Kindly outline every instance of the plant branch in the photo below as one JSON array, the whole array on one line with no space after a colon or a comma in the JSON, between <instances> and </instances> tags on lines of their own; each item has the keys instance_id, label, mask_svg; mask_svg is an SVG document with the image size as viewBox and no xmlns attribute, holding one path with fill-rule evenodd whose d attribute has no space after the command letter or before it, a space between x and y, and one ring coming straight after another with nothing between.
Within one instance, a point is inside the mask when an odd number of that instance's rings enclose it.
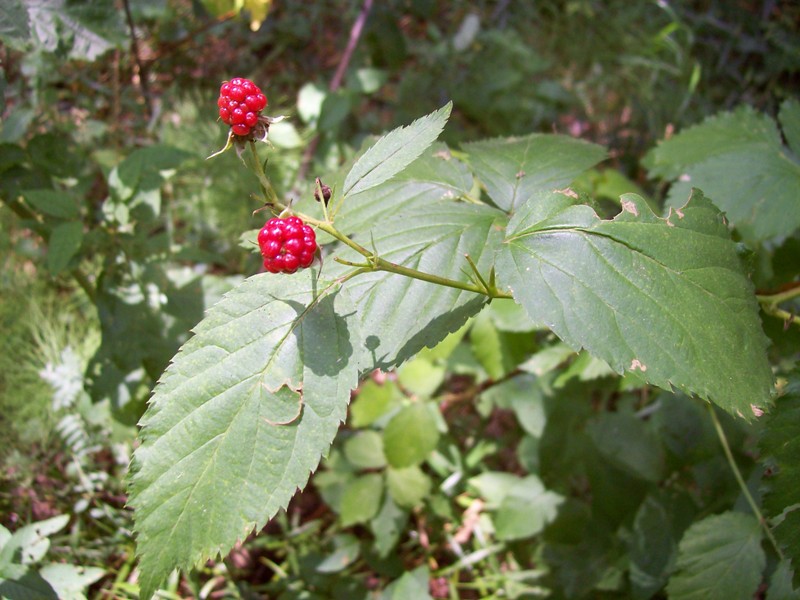
<instances>
[{"instance_id":1,"label":"plant branch","mask_svg":"<svg viewBox=\"0 0 800 600\"><path fill-rule=\"evenodd\" d=\"M774 548L780 560L784 560L783 554L765 518L750 492L734 458L726 436L719 420L711 403L707 403L707 407L712 421L730 467L748 504L756 517L770 542Z\"/></svg>"},{"instance_id":2,"label":"plant branch","mask_svg":"<svg viewBox=\"0 0 800 600\"><path fill-rule=\"evenodd\" d=\"M329 91L334 92L339 89L356 47L361 36L367 19L372 7L373 0L364 0L361 10L352 27L347 45L329 85ZM312 160L320 139L320 135L318 132L310 141L302 157L296 180L298 184L305 179Z\"/></svg>"},{"instance_id":3,"label":"plant branch","mask_svg":"<svg viewBox=\"0 0 800 600\"><path fill-rule=\"evenodd\" d=\"M138 71L139 80L139 84L145 104L148 116L154 115L152 98L149 86L147 70L140 56L138 41L136 36L135 27L130 7L129 0L122 0L123 7L130 32L131 42L131 52Z\"/></svg>"}]
</instances>

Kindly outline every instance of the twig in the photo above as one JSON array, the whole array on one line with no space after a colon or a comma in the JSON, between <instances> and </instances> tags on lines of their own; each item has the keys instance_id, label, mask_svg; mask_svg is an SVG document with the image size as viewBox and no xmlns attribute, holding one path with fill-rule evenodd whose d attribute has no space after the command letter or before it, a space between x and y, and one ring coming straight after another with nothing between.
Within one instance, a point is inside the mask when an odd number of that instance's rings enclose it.
<instances>
[{"instance_id":1,"label":"twig","mask_svg":"<svg viewBox=\"0 0 800 600\"><path fill-rule=\"evenodd\" d=\"M329 85L329 91L334 92L339 89L343 80L355 49L362 34L368 16L373 4L373 0L364 0L364 3L358 16L351 29L348 43L332 79ZM320 139L320 135L318 132L309 143L303 155L296 179L296 187L304 180L306 176Z\"/></svg>"},{"instance_id":2,"label":"twig","mask_svg":"<svg viewBox=\"0 0 800 600\"><path fill-rule=\"evenodd\" d=\"M139 48L133 19L129 4L129 0L122 0L128 26L130 30L131 44L131 51L138 71L139 79L139 83L144 101L148 117L153 116L153 107L146 68L139 55Z\"/></svg>"}]
</instances>

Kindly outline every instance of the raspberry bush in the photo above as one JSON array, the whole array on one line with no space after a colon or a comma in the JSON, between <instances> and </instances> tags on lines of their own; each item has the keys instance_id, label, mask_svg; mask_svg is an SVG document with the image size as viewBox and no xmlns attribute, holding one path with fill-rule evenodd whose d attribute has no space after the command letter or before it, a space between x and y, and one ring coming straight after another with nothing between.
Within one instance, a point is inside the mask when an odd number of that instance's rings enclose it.
<instances>
[{"instance_id":1,"label":"raspberry bush","mask_svg":"<svg viewBox=\"0 0 800 600\"><path fill-rule=\"evenodd\" d=\"M511 298L523 308L514 331L548 328L574 350L586 349L612 372L628 373L630 380L701 397L739 418L752 420L769 406L772 381L755 297L720 211L696 189L686 203L659 218L640 195L623 194L620 215L605 221L569 186L581 173L605 157L603 148L559 135L537 135L467 144L457 160L446 146L433 144L449 117L449 105L381 138L352 164L327 199L321 181L316 182L315 202L287 204L273 191L253 139L245 141L251 152L239 154L260 180L265 208L292 216L270 218L256 235L267 273L251 277L213 308L164 374L142 421L142 444L135 454L131 504L135 507L142 575L142 596L148 598L175 565L184 568L231 548L244 533L264 525L305 483L331 445L358 380L376 369L392 369L461 328L486 307ZM538 534L554 517L564 498L531 474L529 484L542 491L529 501L543 514L535 523L515 524L532 509L499 515L497 535L509 539ZM647 456L619 467L648 482L660 481L665 467L658 451L632 447L630 456ZM636 433L634 439L649 440L636 416L620 414L599 425L590 434L613 445L619 427ZM719 544L738 544L742 536L761 536L758 518L747 515L734 517ZM388 426L384 438L389 466L414 469L420 457L403 448ZM426 440L427 453L439 437L425 410L403 411L403 422ZM369 506L353 504L355 522L375 517L381 477L371 472L358 485L377 489ZM317 248L315 228L333 239L324 268L312 265ZM216 527L209 535L184 544L183 530L203 527L212 511ZM501 380L507 370L487 355L487 369ZM173 449L169 462L157 459L156 447ZM755 567L746 582L749 590L761 570ZM761 564L762 554L751 548L752 565ZM184 498L176 495L175 486L192 491ZM475 178L486 192L474 197ZM191 434L185 428L186 414L192 414ZM282 279L270 273L295 273Z\"/></svg>"}]
</instances>

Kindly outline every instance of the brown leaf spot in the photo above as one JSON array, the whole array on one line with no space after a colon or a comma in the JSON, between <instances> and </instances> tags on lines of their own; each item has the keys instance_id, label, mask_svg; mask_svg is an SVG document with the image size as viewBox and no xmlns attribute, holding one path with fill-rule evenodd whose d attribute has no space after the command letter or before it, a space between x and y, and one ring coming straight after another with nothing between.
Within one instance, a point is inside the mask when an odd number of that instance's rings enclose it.
<instances>
[{"instance_id":1,"label":"brown leaf spot","mask_svg":"<svg viewBox=\"0 0 800 600\"><path fill-rule=\"evenodd\" d=\"M647 366L642 363L637 359L633 359L629 369L634 372L637 368L638 369L643 372L647 372Z\"/></svg>"},{"instance_id":2,"label":"brown leaf spot","mask_svg":"<svg viewBox=\"0 0 800 600\"><path fill-rule=\"evenodd\" d=\"M578 195L575 191L568 187L568 188L561 189L559 190L555 190L556 193L560 193L574 199L578 199Z\"/></svg>"},{"instance_id":3,"label":"brown leaf spot","mask_svg":"<svg viewBox=\"0 0 800 600\"><path fill-rule=\"evenodd\" d=\"M621 200L621 204L623 211L629 212L635 216L639 216L638 210L634 202L627 200Z\"/></svg>"}]
</instances>

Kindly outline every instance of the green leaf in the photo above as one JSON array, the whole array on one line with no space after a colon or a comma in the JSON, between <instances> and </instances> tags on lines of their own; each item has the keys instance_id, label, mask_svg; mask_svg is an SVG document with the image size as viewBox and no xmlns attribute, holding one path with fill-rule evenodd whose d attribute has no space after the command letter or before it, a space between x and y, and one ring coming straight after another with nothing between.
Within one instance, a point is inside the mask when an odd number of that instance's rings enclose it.
<instances>
[{"instance_id":1,"label":"green leaf","mask_svg":"<svg viewBox=\"0 0 800 600\"><path fill-rule=\"evenodd\" d=\"M430 478L416 465L404 468L396 468L388 467L387 472L387 485L390 496L398 506L406 508L413 508L421 504L430 493L432 485Z\"/></svg>"},{"instance_id":2,"label":"green leaf","mask_svg":"<svg viewBox=\"0 0 800 600\"><path fill-rule=\"evenodd\" d=\"M470 331L470 341L473 353L491 379L499 380L516 368L526 355L535 346L535 338L528 333L514 333L502 331L497 328L487 307L474 318L472 327Z\"/></svg>"},{"instance_id":3,"label":"green leaf","mask_svg":"<svg viewBox=\"0 0 800 600\"><path fill-rule=\"evenodd\" d=\"M790 98L782 103L779 114L779 120L789 147L794 154L796 159L800 159L800 101L794 98Z\"/></svg>"},{"instance_id":4,"label":"green leaf","mask_svg":"<svg viewBox=\"0 0 800 600\"><path fill-rule=\"evenodd\" d=\"M378 384L372 380L367 380L360 388L356 398L351 405L350 416L350 424L356 428L367 427L399 405L402 394L392 381L387 381L382 384Z\"/></svg>"},{"instance_id":5,"label":"green leaf","mask_svg":"<svg viewBox=\"0 0 800 600\"><path fill-rule=\"evenodd\" d=\"M495 404L504 408L513 410L522 429L527 433L537 438L541 437L547 420L543 392L535 376L528 374L521 374L488 388L482 395L490 400Z\"/></svg>"},{"instance_id":6,"label":"green leaf","mask_svg":"<svg viewBox=\"0 0 800 600\"><path fill-rule=\"evenodd\" d=\"M383 439L380 433L376 431L367 430L356 433L353 437L347 439L344 444L343 450L346 458L352 465L360 469L374 469L386 466L386 459L383 450Z\"/></svg>"},{"instance_id":7,"label":"green leaf","mask_svg":"<svg viewBox=\"0 0 800 600\"><path fill-rule=\"evenodd\" d=\"M376 143L359 158L345 179L342 195L346 196L359 193L379 185L401 171L412 162L437 139L448 119L452 108L451 102L436 111L416 120L408 126L395 129L379 139Z\"/></svg>"},{"instance_id":8,"label":"green leaf","mask_svg":"<svg viewBox=\"0 0 800 600\"><path fill-rule=\"evenodd\" d=\"M632 371L650 383L669 390L672 386L713 401L729 412L751 419L755 408L769 405L772 375L766 356L766 338L761 329L753 287L745 275L719 211L696 190L688 204L665 219L657 218L638 195L623 196L623 210L613 221L601 221L589 206L576 205L569 195L558 193L536 194L510 221L505 245L497 260L498 279L509 287L534 320L543 322L576 351L582 347L608 363L616 372Z\"/></svg>"},{"instance_id":9,"label":"green leaf","mask_svg":"<svg viewBox=\"0 0 800 600\"><path fill-rule=\"evenodd\" d=\"M547 524L553 521L564 498L557 493L547 490L538 476L532 475L522 478L506 472L486 472L469 480L469 485L474 488L486 502L486 507L493 512L493 520L498 539L507 540L521 539L533 536L541 532Z\"/></svg>"},{"instance_id":10,"label":"green leaf","mask_svg":"<svg viewBox=\"0 0 800 600\"><path fill-rule=\"evenodd\" d=\"M80 566L69 564L54 563L42 567L39 571L40 575L52 586L60 600L85 600L87 587L100 580L106 573L103 568Z\"/></svg>"},{"instance_id":11,"label":"green leaf","mask_svg":"<svg viewBox=\"0 0 800 600\"><path fill-rule=\"evenodd\" d=\"M784 560L779 563L770 580L770 584L766 596L766 600L797 600L800 596L800 591L794 588L792 582L792 570L789 562Z\"/></svg>"},{"instance_id":12,"label":"green leaf","mask_svg":"<svg viewBox=\"0 0 800 600\"><path fill-rule=\"evenodd\" d=\"M656 497L648 496L639 508L634 519L632 535L629 541L630 569L630 577L634 599L650 598L665 586L677 553L677 546L672 534L672 525L668 511Z\"/></svg>"},{"instance_id":13,"label":"green leaf","mask_svg":"<svg viewBox=\"0 0 800 600\"><path fill-rule=\"evenodd\" d=\"M77 204L74 199L67 194L53 190L47 189L33 190L23 192L24 199L31 204L38 210L48 215L65 219L76 219L79 215L79 209Z\"/></svg>"},{"instance_id":14,"label":"green leaf","mask_svg":"<svg viewBox=\"0 0 800 600\"><path fill-rule=\"evenodd\" d=\"M398 370L398 381L402 387L410 393L421 398L431 398L444 380L446 375L446 370L444 366L436 364L424 358L418 356L413 359L403 364Z\"/></svg>"},{"instance_id":15,"label":"green leaf","mask_svg":"<svg viewBox=\"0 0 800 600\"><path fill-rule=\"evenodd\" d=\"M444 199L455 199L468 195L473 185L473 176L465 164L452 156L447 146L442 143L436 143L423 152L420 157L390 180L365 192L350 194L336 215L336 225L339 230L350 235L371 230L379 220L382 224L388 219L399 212L409 213L413 210L421 211L437 201Z\"/></svg>"},{"instance_id":16,"label":"green leaf","mask_svg":"<svg viewBox=\"0 0 800 600\"><path fill-rule=\"evenodd\" d=\"M356 560L360 553L360 543L356 537L348 534L334 536L335 551L316 566L316 571L320 573L337 573L342 571Z\"/></svg>"},{"instance_id":17,"label":"green leaf","mask_svg":"<svg viewBox=\"0 0 800 600\"><path fill-rule=\"evenodd\" d=\"M606 157L606 150L599 146L562 135L533 134L520 138L506 138L476 142L464 145L464 150L469 154L469 161L494 203L500 208L508 212L513 212L528 201L532 194L566 187L583 171L593 166Z\"/></svg>"},{"instance_id":18,"label":"green leaf","mask_svg":"<svg viewBox=\"0 0 800 600\"><path fill-rule=\"evenodd\" d=\"M438 444L439 434L435 417L427 403L421 402L416 402L404 408L390 420L384 431L384 451L389 464L396 468L408 467L423 462Z\"/></svg>"},{"instance_id":19,"label":"green leaf","mask_svg":"<svg viewBox=\"0 0 800 600\"><path fill-rule=\"evenodd\" d=\"M630 413L602 413L590 422L587 428L588 433L598 453L612 464L629 474L649 482L658 482L662 477L664 470L664 452L657 438L648 428L647 424Z\"/></svg>"},{"instance_id":20,"label":"green leaf","mask_svg":"<svg viewBox=\"0 0 800 600\"><path fill-rule=\"evenodd\" d=\"M427 566L422 566L410 572L407 572L388 586L380 596L380 600L432 600L429 590L429 572Z\"/></svg>"},{"instance_id":21,"label":"green leaf","mask_svg":"<svg viewBox=\"0 0 800 600\"><path fill-rule=\"evenodd\" d=\"M83 223L76 221L58 224L52 231L49 240L47 258L48 269L52 275L56 275L65 269L68 265L70 261L79 251L83 240Z\"/></svg>"},{"instance_id":22,"label":"green leaf","mask_svg":"<svg viewBox=\"0 0 800 600\"><path fill-rule=\"evenodd\" d=\"M376 473L371 473L357 477L346 484L341 500L340 511L340 523L342 527L348 527L360 523L364 523L372 519L379 512L384 487L383 476Z\"/></svg>"},{"instance_id":23,"label":"green leaf","mask_svg":"<svg viewBox=\"0 0 800 600\"><path fill-rule=\"evenodd\" d=\"M347 281L348 291L356 303L363 331L368 331L365 368L391 368L413 356L424 347L432 347L461 326L485 304L486 298L475 293L438 285L387 272L369 272ZM463 255L469 254L482 272L489 272L494 258L494 249L499 245L501 232L499 228L506 216L494 208L448 202L432 204L424 213L401 214L382 224L380 233L362 243L376 248L380 257L396 264L468 283L468 264ZM345 276L353 268L327 262L326 267L333 277ZM351 261L363 261L363 257L348 248L342 248L333 255Z\"/></svg>"},{"instance_id":24,"label":"green leaf","mask_svg":"<svg viewBox=\"0 0 800 600\"><path fill-rule=\"evenodd\" d=\"M370 522L370 527L375 537L375 548L381 558L387 557L399 540L403 532L409 517L408 513L397 506L392 498L391 491L391 478L389 478L389 494L385 495L384 501L380 511Z\"/></svg>"},{"instance_id":25,"label":"green leaf","mask_svg":"<svg viewBox=\"0 0 800 600\"><path fill-rule=\"evenodd\" d=\"M667 591L670 598L676 600L751 600L759 586L766 559L761 543L761 529L757 520L750 515L729 512L708 517L694 524L686 531L679 545L676 570L669 580Z\"/></svg>"},{"instance_id":26,"label":"green leaf","mask_svg":"<svg viewBox=\"0 0 800 600\"><path fill-rule=\"evenodd\" d=\"M789 235L800 226L800 197L794 192L800 184L800 158L783 146L780 133L772 119L745 106L733 112L719 114L662 142L646 156L652 175L673 181L667 202L672 207L680 207L691 187L702 189L726 215L749 244ZM792 129L798 108L796 104L785 104L780 118Z\"/></svg>"},{"instance_id":27,"label":"green leaf","mask_svg":"<svg viewBox=\"0 0 800 600\"><path fill-rule=\"evenodd\" d=\"M61 515L44 520L35 522L17 529L11 536L7 537L0 551L0 564L4 569L13 562L17 562L23 565L29 565L40 561L50 548L50 536L62 530L69 521L69 515Z\"/></svg>"},{"instance_id":28,"label":"green leaf","mask_svg":"<svg viewBox=\"0 0 800 600\"><path fill-rule=\"evenodd\" d=\"M784 548L794 568L795 585L800 587L800 488L797 484L800 480L800 381L792 380L785 395L776 400L774 409L767 417L760 441L760 446L763 457L777 472L765 481L767 489L764 499L764 507L768 516L777 519L777 524L774 528L774 534Z\"/></svg>"},{"instance_id":29,"label":"green leaf","mask_svg":"<svg viewBox=\"0 0 800 600\"><path fill-rule=\"evenodd\" d=\"M354 307L343 290L318 280L314 269L291 276L255 275L224 296L195 329L195 335L180 350L158 384L142 422L141 444L134 454L130 500L134 513L140 560L142 598L149 598L174 567L185 569L227 551L252 530L262 527L305 483L334 438L340 422L345 418L350 392L357 384L357 350L361 345Z\"/></svg>"}]
</instances>

